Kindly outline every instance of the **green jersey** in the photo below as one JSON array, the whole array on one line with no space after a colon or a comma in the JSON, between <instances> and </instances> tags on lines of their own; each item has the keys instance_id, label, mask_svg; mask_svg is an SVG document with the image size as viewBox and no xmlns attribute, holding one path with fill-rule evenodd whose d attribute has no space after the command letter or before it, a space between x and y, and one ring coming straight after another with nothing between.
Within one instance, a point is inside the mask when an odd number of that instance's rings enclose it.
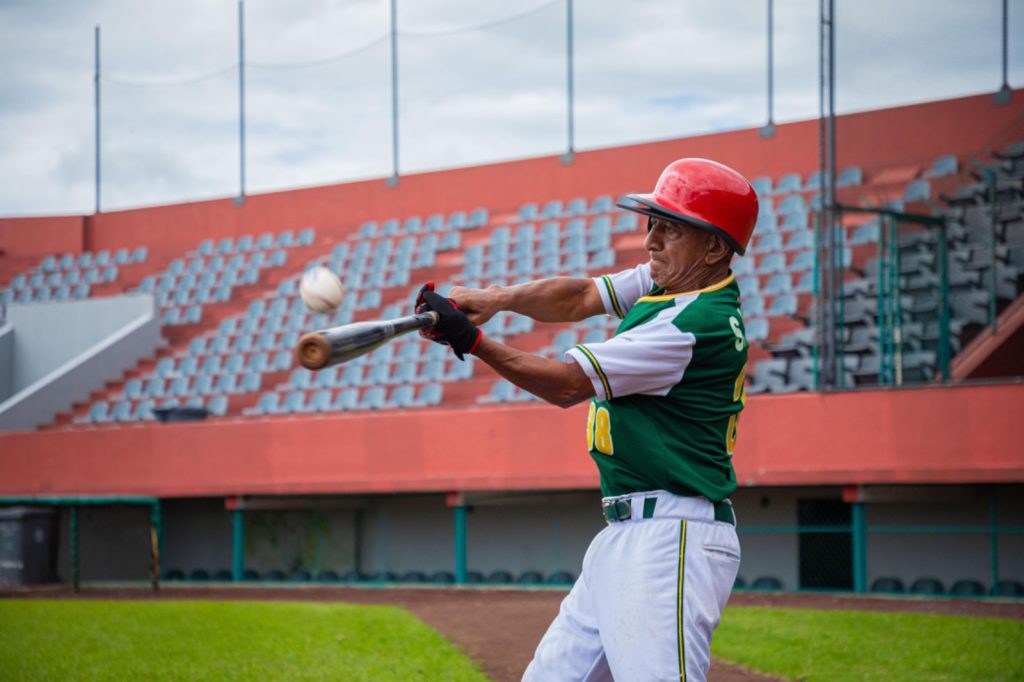
<instances>
[{"instance_id":1,"label":"green jersey","mask_svg":"<svg viewBox=\"0 0 1024 682\"><path fill-rule=\"evenodd\" d=\"M743 326L738 287L732 274L722 281L698 291L666 295L650 281L649 265L643 264L631 270L595 279L608 313L623 318L613 337L602 343L580 344L566 354L577 361L594 383L596 397L591 401L587 423L587 445L598 467L603 495L610 496L661 489L680 495L702 495L715 502L725 499L737 488L731 458L736 439L738 415L745 403L744 379L748 345Z\"/></svg>"}]
</instances>

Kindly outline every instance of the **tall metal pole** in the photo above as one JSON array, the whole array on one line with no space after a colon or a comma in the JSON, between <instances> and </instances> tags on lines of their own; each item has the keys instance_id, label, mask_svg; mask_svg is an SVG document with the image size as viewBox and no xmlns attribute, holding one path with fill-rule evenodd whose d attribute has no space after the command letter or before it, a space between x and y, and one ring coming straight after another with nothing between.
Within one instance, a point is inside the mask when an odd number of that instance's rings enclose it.
<instances>
[{"instance_id":1,"label":"tall metal pole","mask_svg":"<svg viewBox=\"0 0 1024 682\"><path fill-rule=\"evenodd\" d=\"M1010 88L1008 84L1008 4L1007 0L1003 0L1002 7L1002 83L999 91L993 97L994 103L998 105L1005 105L1010 103L1012 97Z\"/></svg>"},{"instance_id":2,"label":"tall metal pole","mask_svg":"<svg viewBox=\"0 0 1024 682\"><path fill-rule=\"evenodd\" d=\"M773 0L767 0L767 122L759 131L762 138L770 138L774 136L775 128L773 120Z\"/></svg>"},{"instance_id":3,"label":"tall metal pole","mask_svg":"<svg viewBox=\"0 0 1024 682\"><path fill-rule=\"evenodd\" d=\"M245 159L245 66L244 39L244 0L239 0L238 7L239 29L238 34L239 56L239 128L240 192L236 202L240 204L244 203L246 192Z\"/></svg>"},{"instance_id":4,"label":"tall metal pole","mask_svg":"<svg viewBox=\"0 0 1024 682\"><path fill-rule=\"evenodd\" d=\"M567 152L563 158L563 163L572 163L575 149L574 142L574 67L573 54L574 50L573 41L573 0L566 0L567 17L566 21L567 35L566 45L567 49L567 113L568 147Z\"/></svg>"},{"instance_id":5,"label":"tall metal pole","mask_svg":"<svg viewBox=\"0 0 1024 682\"><path fill-rule=\"evenodd\" d=\"M398 67L397 44L397 0L391 0L391 59L392 93L392 151L393 173L387 184L391 186L397 186L399 179L399 126L398 103Z\"/></svg>"},{"instance_id":6,"label":"tall metal pole","mask_svg":"<svg viewBox=\"0 0 1024 682\"><path fill-rule=\"evenodd\" d=\"M101 130L100 107L101 100L100 95L100 26L96 24L95 29L94 69L95 125L95 213L99 213L101 209L100 199L101 177Z\"/></svg>"}]
</instances>

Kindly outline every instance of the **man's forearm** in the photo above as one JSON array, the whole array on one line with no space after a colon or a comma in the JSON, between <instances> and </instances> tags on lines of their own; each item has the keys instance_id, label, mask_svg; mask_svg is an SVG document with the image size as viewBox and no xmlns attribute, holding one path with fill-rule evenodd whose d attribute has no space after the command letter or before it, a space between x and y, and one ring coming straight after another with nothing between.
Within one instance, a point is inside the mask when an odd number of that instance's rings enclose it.
<instances>
[{"instance_id":1,"label":"man's forearm","mask_svg":"<svg viewBox=\"0 0 1024 682\"><path fill-rule=\"evenodd\" d=\"M599 295L591 279L584 278L557 277L529 282L504 288L502 292L502 309L521 314L542 322L559 322L578 321L604 312Z\"/></svg>"},{"instance_id":2,"label":"man's forearm","mask_svg":"<svg viewBox=\"0 0 1024 682\"><path fill-rule=\"evenodd\" d=\"M592 383L578 364L534 355L499 343L484 336L474 354L505 378L514 384L548 402L563 408L574 405L595 395Z\"/></svg>"}]
</instances>

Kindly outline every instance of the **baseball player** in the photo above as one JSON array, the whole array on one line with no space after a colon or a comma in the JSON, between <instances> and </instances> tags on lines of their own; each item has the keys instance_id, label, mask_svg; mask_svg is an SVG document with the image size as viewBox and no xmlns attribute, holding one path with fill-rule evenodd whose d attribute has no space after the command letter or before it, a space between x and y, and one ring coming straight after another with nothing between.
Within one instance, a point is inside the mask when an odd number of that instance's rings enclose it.
<instances>
[{"instance_id":1,"label":"baseball player","mask_svg":"<svg viewBox=\"0 0 1024 682\"><path fill-rule=\"evenodd\" d=\"M562 408L590 399L585 442L600 472L602 511L608 525L591 541L579 577L537 648L523 680L546 682L592 680L704 680L710 663L710 642L738 571L740 552L729 495L737 488L731 458L737 435L737 418L745 403L744 378L747 349L737 284L729 268L732 253L743 254L756 222L759 204L750 183L733 169L705 159L680 159L665 168L652 194L632 194L620 207L646 215L649 261L629 270L592 279L554 278L508 287L454 288L448 300L424 286L417 308L438 311L441 321L427 337L450 345L459 357L471 352L515 384ZM602 343L580 344L567 352L565 361L532 355L486 338L477 327L502 309L549 322L573 321L604 313L622 319L613 337Z\"/></svg>"}]
</instances>

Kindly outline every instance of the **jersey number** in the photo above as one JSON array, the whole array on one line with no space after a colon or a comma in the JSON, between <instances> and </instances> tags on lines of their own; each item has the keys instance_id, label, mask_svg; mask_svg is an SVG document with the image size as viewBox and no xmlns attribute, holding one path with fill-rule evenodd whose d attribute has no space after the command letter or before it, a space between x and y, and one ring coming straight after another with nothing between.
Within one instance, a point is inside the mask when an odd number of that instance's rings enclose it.
<instances>
[{"instance_id":1,"label":"jersey number","mask_svg":"<svg viewBox=\"0 0 1024 682\"><path fill-rule=\"evenodd\" d=\"M735 447L737 436L738 414L734 414L730 416L727 426L726 440L727 454L732 455ZM744 407L746 403L745 378L745 367L738 375L734 385L733 402L740 401Z\"/></svg>"},{"instance_id":2,"label":"jersey number","mask_svg":"<svg viewBox=\"0 0 1024 682\"><path fill-rule=\"evenodd\" d=\"M588 450L596 449L600 452L612 456L614 451L612 437L610 431L610 414L606 407L595 408L595 403L591 402L588 413L587 426L587 444Z\"/></svg>"}]
</instances>

